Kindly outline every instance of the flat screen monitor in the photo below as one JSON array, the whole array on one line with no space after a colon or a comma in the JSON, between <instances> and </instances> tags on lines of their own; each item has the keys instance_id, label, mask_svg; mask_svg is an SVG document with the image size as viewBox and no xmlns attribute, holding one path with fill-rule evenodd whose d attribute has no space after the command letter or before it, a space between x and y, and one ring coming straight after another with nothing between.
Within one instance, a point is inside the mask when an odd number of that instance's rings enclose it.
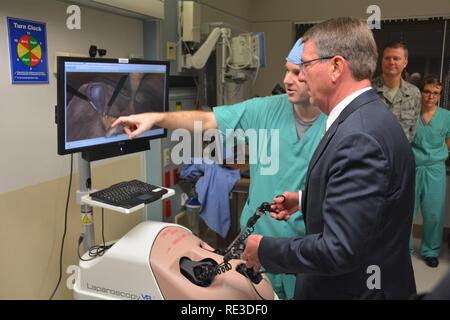
<instances>
[{"instance_id":1,"label":"flat screen monitor","mask_svg":"<svg viewBox=\"0 0 450 320\"><path fill-rule=\"evenodd\" d=\"M56 115L56 119L58 130L58 154L62 155L71 153L82 152L83 157L88 160L96 160L149 149L149 140L167 136L167 130L159 127L154 127L142 134L136 139L130 140L121 125L114 128L110 126L118 117L147 112L166 112L168 108L168 87L169 65L168 61L155 61L124 59L101 59L66 57L58 57L57 96L58 101Z\"/></svg>"}]
</instances>

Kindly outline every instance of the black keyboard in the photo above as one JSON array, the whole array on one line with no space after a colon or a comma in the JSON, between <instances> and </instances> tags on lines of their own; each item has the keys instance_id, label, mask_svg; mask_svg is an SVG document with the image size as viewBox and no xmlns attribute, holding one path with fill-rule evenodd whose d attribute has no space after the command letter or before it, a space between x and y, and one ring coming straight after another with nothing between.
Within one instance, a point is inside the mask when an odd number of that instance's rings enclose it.
<instances>
[{"instance_id":1,"label":"black keyboard","mask_svg":"<svg viewBox=\"0 0 450 320\"><path fill-rule=\"evenodd\" d=\"M128 181L122 182L113 185L105 189L91 193L90 195L91 199L100 202L129 209L143 203L149 203L159 199L169 190L136 180L132 180Z\"/></svg>"}]
</instances>

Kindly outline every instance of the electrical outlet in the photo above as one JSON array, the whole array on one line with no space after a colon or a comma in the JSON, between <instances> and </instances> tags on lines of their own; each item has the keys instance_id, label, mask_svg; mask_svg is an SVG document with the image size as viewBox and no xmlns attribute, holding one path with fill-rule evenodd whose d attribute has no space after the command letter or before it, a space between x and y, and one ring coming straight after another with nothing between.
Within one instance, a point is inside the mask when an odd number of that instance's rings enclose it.
<instances>
[{"instance_id":1,"label":"electrical outlet","mask_svg":"<svg viewBox=\"0 0 450 320\"><path fill-rule=\"evenodd\" d=\"M170 163L170 150L169 148L165 148L163 151L163 163L164 167L167 167Z\"/></svg>"}]
</instances>

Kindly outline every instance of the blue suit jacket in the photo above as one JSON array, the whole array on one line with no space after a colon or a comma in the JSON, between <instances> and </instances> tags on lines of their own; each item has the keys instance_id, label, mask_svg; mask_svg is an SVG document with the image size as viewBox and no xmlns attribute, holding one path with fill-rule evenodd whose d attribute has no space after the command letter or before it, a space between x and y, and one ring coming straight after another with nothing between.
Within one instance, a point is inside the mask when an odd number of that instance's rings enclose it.
<instances>
[{"instance_id":1,"label":"blue suit jacket","mask_svg":"<svg viewBox=\"0 0 450 320\"><path fill-rule=\"evenodd\" d=\"M313 156L308 169L306 190L302 194L302 210L304 214L307 234L304 238L263 238L260 244L259 255L262 265L270 272L296 272L297 276L295 299L348 299L374 296L395 299L410 298L416 291L414 277L408 246L411 229L414 200L415 164L411 148L398 121L372 89L361 94L347 106L325 134Z\"/></svg>"}]
</instances>

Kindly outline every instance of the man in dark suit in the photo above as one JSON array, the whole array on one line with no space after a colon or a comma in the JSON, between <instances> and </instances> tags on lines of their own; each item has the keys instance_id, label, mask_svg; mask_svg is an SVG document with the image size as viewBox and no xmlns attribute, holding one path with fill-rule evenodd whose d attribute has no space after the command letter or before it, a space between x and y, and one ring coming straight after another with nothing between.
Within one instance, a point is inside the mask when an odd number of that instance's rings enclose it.
<instances>
[{"instance_id":1,"label":"man in dark suit","mask_svg":"<svg viewBox=\"0 0 450 320\"><path fill-rule=\"evenodd\" d=\"M311 160L307 175L307 184L304 191L283 193L286 199L282 204L280 197L273 200L278 204L271 208L279 213L271 213L273 218L286 219L300 207L304 214L307 236L294 238L271 238L253 235L248 238L247 246L242 256L249 266L257 268L261 265L270 272L297 273L295 299L344 299L367 298L408 299L416 293L414 277L408 246L414 200L415 163L409 143L398 121L382 102L371 86L370 80L376 67L377 51L373 36L365 22L350 18L338 18L326 21L311 28L303 37L305 43L300 71L299 80L306 82L311 98L311 103L318 106L328 116L326 132Z\"/></svg>"}]
</instances>

